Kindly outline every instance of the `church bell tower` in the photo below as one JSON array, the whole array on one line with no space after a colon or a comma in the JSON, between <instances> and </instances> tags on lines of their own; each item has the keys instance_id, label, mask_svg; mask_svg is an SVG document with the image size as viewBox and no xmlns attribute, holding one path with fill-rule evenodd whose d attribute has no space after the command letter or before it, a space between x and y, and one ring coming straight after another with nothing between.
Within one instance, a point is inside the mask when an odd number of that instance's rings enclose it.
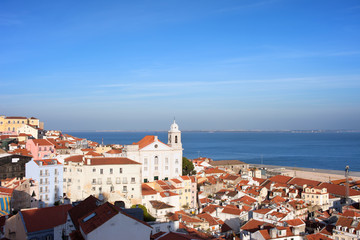
<instances>
[{"instance_id":1,"label":"church bell tower","mask_svg":"<svg viewBox=\"0 0 360 240\"><path fill-rule=\"evenodd\" d=\"M168 132L168 145L173 148L176 149L182 149L181 136L181 131L180 131L178 126L174 120L173 124L171 126L169 131Z\"/></svg>"}]
</instances>

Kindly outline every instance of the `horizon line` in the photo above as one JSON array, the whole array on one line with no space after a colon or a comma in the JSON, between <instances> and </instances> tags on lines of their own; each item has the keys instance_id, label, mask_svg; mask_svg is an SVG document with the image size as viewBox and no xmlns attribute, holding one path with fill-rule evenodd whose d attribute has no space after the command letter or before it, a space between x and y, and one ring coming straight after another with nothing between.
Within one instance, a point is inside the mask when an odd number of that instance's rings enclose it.
<instances>
[{"instance_id":1,"label":"horizon line","mask_svg":"<svg viewBox=\"0 0 360 240\"><path fill-rule=\"evenodd\" d=\"M244 129L246 130L181 130L181 132L294 132L292 133L301 132L308 132L306 133L312 132L316 133L323 132L360 132L360 129L298 129L278 130L260 130L262 129L254 130L248 130ZM59 131L66 132L168 132L168 130L61 130Z\"/></svg>"}]
</instances>

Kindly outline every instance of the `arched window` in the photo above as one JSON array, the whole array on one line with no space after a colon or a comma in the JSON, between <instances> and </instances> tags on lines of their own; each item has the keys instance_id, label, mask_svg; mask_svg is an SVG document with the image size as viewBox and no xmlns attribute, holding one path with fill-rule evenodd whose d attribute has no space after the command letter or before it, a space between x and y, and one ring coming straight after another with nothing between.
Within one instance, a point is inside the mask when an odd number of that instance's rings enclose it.
<instances>
[{"instance_id":1,"label":"arched window","mask_svg":"<svg viewBox=\"0 0 360 240\"><path fill-rule=\"evenodd\" d=\"M154 159L154 164L157 165L158 165L158 156L155 156Z\"/></svg>"},{"instance_id":2,"label":"arched window","mask_svg":"<svg viewBox=\"0 0 360 240\"><path fill-rule=\"evenodd\" d=\"M175 143L178 143L178 136L175 136Z\"/></svg>"}]
</instances>

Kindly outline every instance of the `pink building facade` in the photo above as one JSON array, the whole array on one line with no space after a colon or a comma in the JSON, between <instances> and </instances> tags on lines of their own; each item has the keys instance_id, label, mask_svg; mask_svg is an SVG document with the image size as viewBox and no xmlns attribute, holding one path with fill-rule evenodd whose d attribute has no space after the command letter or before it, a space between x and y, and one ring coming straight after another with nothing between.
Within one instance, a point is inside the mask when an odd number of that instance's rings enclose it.
<instances>
[{"instance_id":1,"label":"pink building facade","mask_svg":"<svg viewBox=\"0 0 360 240\"><path fill-rule=\"evenodd\" d=\"M55 154L55 148L53 144L49 141L46 139L31 139L26 142L26 148L29 152L30 151L33 156L34 160L45 159L52 158Z\"/></svg>"}]
</instances>

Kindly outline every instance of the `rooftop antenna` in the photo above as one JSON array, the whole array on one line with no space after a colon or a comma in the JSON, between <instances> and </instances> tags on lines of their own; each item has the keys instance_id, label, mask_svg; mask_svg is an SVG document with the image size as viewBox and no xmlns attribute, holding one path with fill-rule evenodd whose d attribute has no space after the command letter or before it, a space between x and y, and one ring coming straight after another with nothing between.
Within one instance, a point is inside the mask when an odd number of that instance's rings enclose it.
<instances>
[{"instance_id":1,"label":"rooftop antenna","mask_svg":"<svg viewBox=\"0 0 360 240\"><path fill-rule=\"evenodd\" d=\"M104 146L103 137L102 139L102 146Z\"/></svg>"},{"instance_id":2,"label":"rooftop antenna","mask_svg":"<svg viewBox=\"0 0 360 240\"><path fill-rule=\"evenodd\" d=\"M347 206L350 202L349 199L350 201L349 196L349 166L346 166L345 170L346 184L346 194L345 198L346 196L345 202Z\"/></svg>"}]
</instances>

